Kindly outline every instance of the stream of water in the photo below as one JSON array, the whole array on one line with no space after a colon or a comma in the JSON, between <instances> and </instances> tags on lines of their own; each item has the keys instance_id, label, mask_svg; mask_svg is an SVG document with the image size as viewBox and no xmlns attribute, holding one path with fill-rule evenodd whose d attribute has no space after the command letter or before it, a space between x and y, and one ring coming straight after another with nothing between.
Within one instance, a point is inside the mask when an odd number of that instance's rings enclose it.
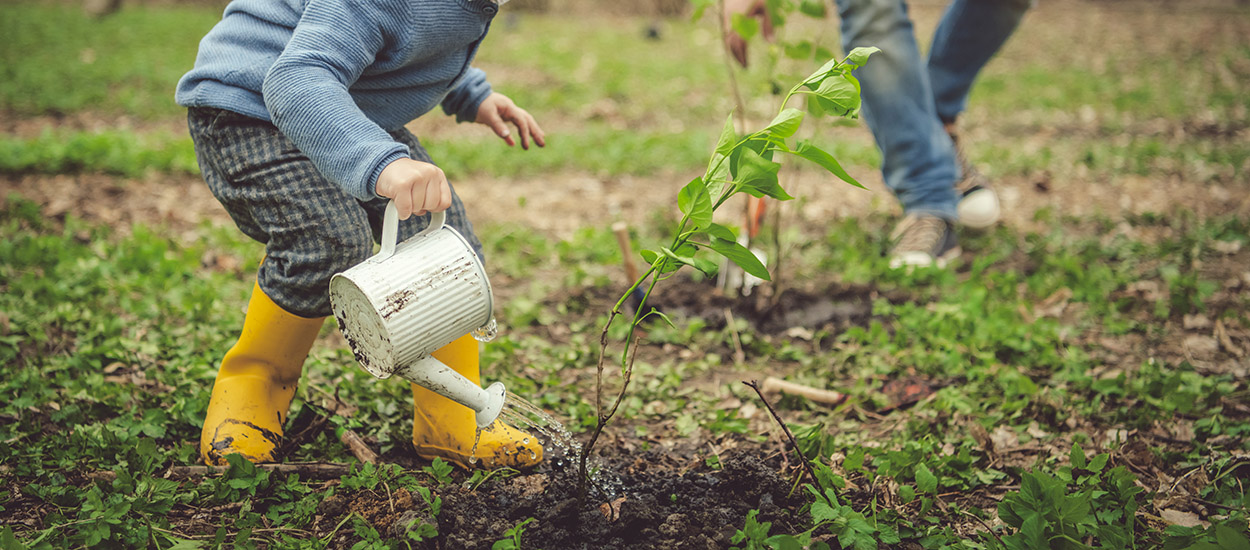
<instances>
[{"instance_id":1,"label":"stream of water","mask_svg":"<svg viewBox=\"0 0 1250 550\"><path fill-rule=\"evenodd\" d=\"M538 434L538 442L543 446L544 456L553 468L562 469L567 468L574 469L578 468L583 446L564 425L542 409L523 398L509 391L506 395L504 405L500 415L501 419L519 429ZM608 470L600 460L590 457L588 467L592 489L609 500L616 498L623 488L623 483L618 475ZM528 444L530 440L526 438L523 442Z\"/></svg>"}]
</instances>

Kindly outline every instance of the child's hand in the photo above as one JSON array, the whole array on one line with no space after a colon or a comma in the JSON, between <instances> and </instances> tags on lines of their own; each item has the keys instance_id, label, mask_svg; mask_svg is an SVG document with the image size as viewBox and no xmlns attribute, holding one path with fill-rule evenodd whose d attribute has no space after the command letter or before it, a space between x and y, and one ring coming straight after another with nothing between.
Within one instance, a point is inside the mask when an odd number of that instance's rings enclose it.
<instances>
[{"instance_id":1,"label":"child's hand","mask_svg":"<svg viewBox=\"0 0 1250 550\"><path fill-rule=\"evenodd\" d=\"M545 146L544 133L537 124L533 116L523 109L517 107L511 99L499 93L493 93L480 104L475 122L491 127L499 137L503 138L510 147L516 144L511 136L507 123L511 121L516 127L520 135L522 148L528 150L530 139L540 147Z\"/></svg>"},{"instance_id":2,"label":"child's hand","mask_svg":"<svg viewBox=\"0 0 1250 550\"><path fill-rule=\"evenodd\" d=\"M402 158L388 164L379 175L376 187L377 195L394 199L400 219L406 219L411 215L423 215L428 212L443 211L450 207L452 198L450 187L443 171L435 165L406 158Z\"/></svg>"}]
</instances>

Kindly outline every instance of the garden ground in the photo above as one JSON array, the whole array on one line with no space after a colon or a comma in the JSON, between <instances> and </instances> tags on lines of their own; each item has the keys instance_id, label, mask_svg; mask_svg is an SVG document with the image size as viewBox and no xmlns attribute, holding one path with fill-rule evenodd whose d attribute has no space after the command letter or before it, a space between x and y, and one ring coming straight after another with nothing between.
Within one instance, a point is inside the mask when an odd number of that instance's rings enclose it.
<instances>
[{"instance_id":1,"label":"garden ground","mask_svg":"<svg viewBox=\"0 0 1250 550\"><path fill-rule=\"evenodd\" d=\"M103 20L88 19L66 5L5 4L1 10L0 157L0 353L6 402L0 406L0 547L173 546L512 548L755 548L777 534L857 548L1201 547L1248 548L1246 478L1250 476L1250 114L1250 21L1244 8L1213 1L1181 10L1158 4L1047 2L1037 8L978 83L962 123L973 158L1000 185L1007 219L989 233L964 232L962 262L950 272L891 273L883 257L897 208L880 183L870 135L856 124L806 125L804 133L833 152L869 189L856 189L799 166L783 168L782 183L798 200L772 204L763 237L775 281L736 299L686 271L662 283L654 300L675 324L649 323L628 399L596 448L605 487L579 502L569 462L551 459L532 472L465 473L415 459L406 443L412 407L403 383L373 380L358 368L331 323L314 350L287 431L288 460L330 464L292 476L236 463L222 476L188 476L216 363L235 337L261 248L241 237L199 180L171 88L220 9L172 4L130 6ZM484 131L435 117L412 124L468 203L485 245L503 331L484 348L485 374L555 415L581 438L592 425L599 335L608 311L626 286L611 221L629 222L636 248L656 248L674 226L678 188L700 172L733 101L711 22L637 17L522 13L498 23L478 59L497 87L539 117L552 142L544 151L509 151ZM770 78L787 85L816 66L812 60L768 62L769 49L756 45L754 70L738 75L755 125L776 109ZM811 481L763 401L741 382L770 376L849 396L835 407L768 393L821 480ZM362 468L337 436L348 430L362 435L384 464ZM820 22L795 19L782 36L837 43ZM922 35L930 33L941 6L914 5Z\"/></svg>"}]
</instances>

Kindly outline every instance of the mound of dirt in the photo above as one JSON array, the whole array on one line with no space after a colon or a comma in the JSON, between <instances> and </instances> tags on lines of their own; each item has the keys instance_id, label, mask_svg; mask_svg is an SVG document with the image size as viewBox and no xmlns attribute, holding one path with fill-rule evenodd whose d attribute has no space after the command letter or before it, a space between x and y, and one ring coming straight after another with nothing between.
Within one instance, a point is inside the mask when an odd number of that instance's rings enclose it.
<instances>
[{"instance_id":1,"label":"mound of dirt","mask_svg":"<svg viewBox=\"0 0 1250 550\"><path fill-rule=\"evenodd\" d=\"M437 491L443 502L437 520L438 538L425 543L428 549L488 549L499 540L507 538L506 531L532 517L522 530L522 547L550 549L726 549L751 510L758 510L757 521L773 523L772 533L798 533L811 526L801 497L789 495L790 485L779 473L781 465L765 463L758 450L723 454L720 469L702 466L684 471L674 467L663 451L654 450L630 456L618 456L604 462L602 473L612 479L607 488L591 489L585 501L579 501L576 463L547 461L534 472L476 487L453 486ZM339 516L354 512L368 519L378 531L402 537L405 529L420 527L419 514L407 513L425 506L407 494L389 495L365 491L336 494L321 505L319 524L334 525Z\"/></svg>"}]
</instances>

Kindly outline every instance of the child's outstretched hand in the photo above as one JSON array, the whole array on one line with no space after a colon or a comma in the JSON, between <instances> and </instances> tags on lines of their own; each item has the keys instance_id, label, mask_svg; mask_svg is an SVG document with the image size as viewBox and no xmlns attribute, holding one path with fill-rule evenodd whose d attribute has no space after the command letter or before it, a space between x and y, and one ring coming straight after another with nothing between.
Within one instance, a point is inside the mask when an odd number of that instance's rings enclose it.
<instances>
[{"instance_id":1,"label":"child's outstretched hand","mask_svg":"<svg viewBox=\"0 0 1250 550\"><path fill-rule=\"evenodd\" d=\"M532 115L520 108L508 97L499 93L492 93L480 104L475 122L488 126L511 147L515 144L508 126L509 121L515 125L520 136L522 148L528 150L531 140L541 147L545 146L544 134Z\"/></svg>"},{"instance_id":2,"label":"child's outstretched hand","mask_svg":"<svg viewBox=\"0 0 1250 550\"><path fill-rule=\"evenodd\" d=\"M392 162L385 167L377 179L376 190L378 195L393 199L400 219L406 219L411 215L423 215L428 212L436 212L445 210L450 207L452 198L450 187L443 171L435 165L406 158L401 158Z\"/></svg>"}]
</instances>

